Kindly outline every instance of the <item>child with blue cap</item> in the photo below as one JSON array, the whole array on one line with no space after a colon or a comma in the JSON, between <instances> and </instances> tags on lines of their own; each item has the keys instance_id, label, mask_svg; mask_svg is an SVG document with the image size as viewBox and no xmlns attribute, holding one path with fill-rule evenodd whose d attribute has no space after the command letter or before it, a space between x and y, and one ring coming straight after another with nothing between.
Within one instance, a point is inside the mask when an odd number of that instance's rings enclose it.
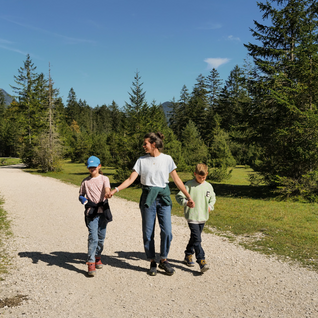
<instances>
[{"instance_id":1,"label":"child with blue cap","mask_svg":"<svg viewBox=\"0 0 318 318\"><path fill-rule=\"evenodd\" d=\"M87 261L88 269L88 276L94 276L96 272L96 268L100 270L103 266L101 259L101 254L103 250L107 224L112 218L108 202L108 198L110 193L110 183L109 178L102 173L101 168L101 163L99 158L95 156L90 156L87 161L87 165L90 175L82 181L79 192L79 199L85 206L85 222L88 229L88 257Z\"/></svg>"}]
</instances>

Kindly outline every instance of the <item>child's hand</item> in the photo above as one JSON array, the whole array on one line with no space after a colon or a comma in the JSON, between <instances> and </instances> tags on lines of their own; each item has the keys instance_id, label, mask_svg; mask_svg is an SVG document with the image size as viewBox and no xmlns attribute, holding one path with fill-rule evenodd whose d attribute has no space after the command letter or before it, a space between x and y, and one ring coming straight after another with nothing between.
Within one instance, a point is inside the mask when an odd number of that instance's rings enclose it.
<instances>
[{"instance_id":1,"label":"child's hand","mask_svg":"<svg viewBox=\"0 0 318 318\"><path fill-rule=\"evenodd\" d=\"M195 202L190 198L187 203L187 206L191 208L194 208L195 206Z\"/></svg>"},{"instance_id":2,"label":"child's hand","mask_svg":"<svg viewBox=\"0 0 318 318\"><path fill-rule=\"evenodd\" d=\"M112 190L109 194L109 198L111 198L117 191L116 190Z\"/></svg>"}]
</instances>

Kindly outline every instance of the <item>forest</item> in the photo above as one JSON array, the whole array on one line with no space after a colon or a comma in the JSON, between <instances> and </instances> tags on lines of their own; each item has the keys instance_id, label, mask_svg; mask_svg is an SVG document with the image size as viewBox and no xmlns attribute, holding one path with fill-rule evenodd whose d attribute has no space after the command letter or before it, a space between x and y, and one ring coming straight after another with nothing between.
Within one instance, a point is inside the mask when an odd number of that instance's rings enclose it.
<instances>
[{"instance_id":1,"label":"forest","mask_svg":"<svg viewBox=\"0 0 318 318\"><path fill-rule=\"evenodd\" d=\"M62 159L69 158L74 162L84 163L92 153L100 158L103 165L116 167L116 179L121 182L129 174L136 159L143 154L143 136L150 131L161 131L165 136L165 152L172 156L180 171L192 171L194 165L200 162L207 163L210 168L209 180L220 181L231 177L231 166L244 165L252 167L257 173L252 175L250 181L252 185L265 184L286 198L302 198L312 202L317 201L318 185L318 114L317 109L318 87L318 24L317 20L318 4L313 0L272 0L257 3L263 14L263 21L255 21L251 30L255 43L245 43L248 57L241 66L236 65L225 81L221 80L217 69L212 69L207 77L199 74L193 89L181 85L180 97L170 101L167 115L161 104L147 102L141 75L137 71L133 78L129 100L122 109L113 100L112 104L93 107L87 104L85 100L77 99L76 93L71 87L65 106L50 74L47 79L43 73L37 73L36 67L28 54L14 78L14 82L11 86L15 95L11 104L6 106L0 91L0 156L17 156L29 167L37 168L43 171L60 171Z\"/></svg>"}]
</instances>

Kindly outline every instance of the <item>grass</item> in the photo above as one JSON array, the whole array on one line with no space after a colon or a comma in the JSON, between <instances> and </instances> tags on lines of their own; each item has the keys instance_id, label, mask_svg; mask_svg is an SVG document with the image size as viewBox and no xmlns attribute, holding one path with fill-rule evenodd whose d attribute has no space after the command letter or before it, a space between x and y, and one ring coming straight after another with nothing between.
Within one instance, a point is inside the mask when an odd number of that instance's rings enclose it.
<instances>
[{"instance_id":1,"label":"grass","mask_svg":"<svg viewBox=\"0 0 318 318\"><path fill-rule=\"evenodd\" d=\"M7 268L8 261L8 257L6 252L4 248L4 242L9 239L12 233L10 231L10 223L7 217L6 213L2 207L3 203L3 201L1 198L0 203L0 279L1 279L2 274L7 272L6 268Z\"/></svg>"},{"instance_id":2,"label":"grass","mask_svg":"<svg viewBox=\"0 0 318 318\"><path fill-rule=\"evenodd\" d=\"M0 166L13 165L20 163L21 163L21 160L18 158L4 157L0 157Z\"/></svg>"},{"instance_id":3,"label":"grass","mask_svg":"<svg viewBox=\"0 0 318 318\"><path fill-rule=\"evenodd\" d=\"M2 206L3 205L3 201L4 200L0 199L0 280L2 274L7 272L8 257L4 248L4 242L9 239L10 235L12 234L10 231L10 223L7 218L7 215ZM18 158L4 157L0 157L0 166L12 165L20 163L22 161Z\"/></svg>"},{"instance_id":4,"label":"grass","mask_svg":"<svg viewBox=\"0 0 318 318\"><path fill-rule=\"evenodd\" d=\"M314 204L294 202L282 202L277 200L266 186L250 187L246 176L253 171L242 166L234 168L232 178L223 183L212 183L217 197L215 208L207 222L207 228L210 232L227 237L249 249L269 255L276 255L287 260L295 261L314 270L318 270L318 254L317 250L318 240L318 204ZM46 176L53 177L79 186L81 182L89 173L83 164L76 164L66 161L63 167L63 172L42 174ZM141 192L140 186L132 186L116 195L138 203ZM172 213L179 216L183 216L183 208L176 203L174 196L178 190L174 184L170 181L173 205ZM118 185L113 178L115 169L107 166L103 172L109 177L113 188ZM191 173L178 173L182 180L187 181L193 177ZM25 170L32 173L41 174L33 170Z\"/></svg>"}]
</instances>

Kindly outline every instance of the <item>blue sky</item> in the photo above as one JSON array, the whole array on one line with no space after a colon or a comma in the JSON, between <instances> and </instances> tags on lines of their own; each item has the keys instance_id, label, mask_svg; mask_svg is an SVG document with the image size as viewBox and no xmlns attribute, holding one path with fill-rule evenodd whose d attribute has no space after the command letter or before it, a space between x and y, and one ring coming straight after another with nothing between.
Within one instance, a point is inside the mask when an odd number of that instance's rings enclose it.
<instances>
[{"instance_id":1,"label":"blue sky","mask_svg":"<svg viewBox=\"0 0 318 318\"><path fill-rule=\"evenodd\" d=\"M226 80L235 65L242 66L247 56L247 50L242 44L255 41L248 28L254 27L253 20L261 21L261 14L255 0L104 0L100 1L66 0L0 0L0 87L12 94L10 85L14 85L14 78L29 53L38 73L49 74L49 62L54 86L60 90L60 95L65 103L70 89L73 88L78 99L84 100L92 107L111 104L113 100L121 107L128 101L135 74L139 72L148 104L154 100L158 103L179 99L181 89L185 84L191 93L199 74L207 76L213 66L217 69L222 79Z\"/></svg>"}]
</instances>

